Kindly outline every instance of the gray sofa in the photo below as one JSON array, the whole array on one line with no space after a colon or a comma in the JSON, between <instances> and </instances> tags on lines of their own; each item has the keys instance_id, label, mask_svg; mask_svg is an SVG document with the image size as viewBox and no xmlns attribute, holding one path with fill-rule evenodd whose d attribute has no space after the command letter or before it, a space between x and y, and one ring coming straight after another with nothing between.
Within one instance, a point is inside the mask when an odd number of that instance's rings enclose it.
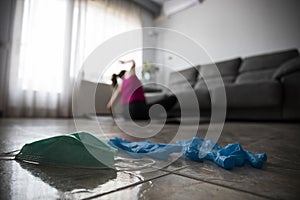
<instances>
[{"instance_id":1,"label":"gray sofa","mask_svg":"<svg viewBox=\"0 0 300 200\"><path fill-rule=\"evenodd\" d=\"M237 58L215 63L220 73L225 86L227 105L227 110L226 119L233 120L300 120L300 59L298 50L293 49L284 51L242 58ZM181 115L180 109L190 110L188 113L192 116L197 112L194 106L190 103L192 92L196 95L200 110L201 117L209 117L211 112L211 106L212 104L218 108L218 100L222 94L218 77L214 67L209 64L192 67L178 72L180 73L171 73L169 80L169 87L182 101L181 105L176 105L172 112L176 116ZM192 85L192 90L187 89ZM210 86L209 90L206 85Z\"/></svg>"}]
</instances>

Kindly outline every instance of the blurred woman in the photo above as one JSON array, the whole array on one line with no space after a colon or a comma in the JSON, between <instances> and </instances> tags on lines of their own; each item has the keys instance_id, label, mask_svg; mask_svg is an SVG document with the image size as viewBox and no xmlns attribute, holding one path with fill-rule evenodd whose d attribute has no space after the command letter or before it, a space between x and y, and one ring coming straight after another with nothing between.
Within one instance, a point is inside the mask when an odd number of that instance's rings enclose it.
<instances>
[{"instance_id":1,"label":"blurred woman","mask_svg":"<svg viewBox=\"0 0 300 200\"><path fill-rule=\"evenodd\" d=\"M127 71L123 70L118 74L112 74L112 85L115 89L113 94L110 100L107 105L107 109L112 109L112 107L121 92L121 102L123 109L123 116L126 118L130 118L134 120L149 120L149 110L152 105L157 104L162 105L167 112L174 106L178 99L173 95L166 98L158 101L151 104L146 104L146 99L144 94L144 90L141 82L136 75L135 64L135 60L130 60L128 61L120 61L121 64L132 63L131 69ZM122 78L122 83L120 84L117 83L117 78Z\"/></svg>"}]
</instances>

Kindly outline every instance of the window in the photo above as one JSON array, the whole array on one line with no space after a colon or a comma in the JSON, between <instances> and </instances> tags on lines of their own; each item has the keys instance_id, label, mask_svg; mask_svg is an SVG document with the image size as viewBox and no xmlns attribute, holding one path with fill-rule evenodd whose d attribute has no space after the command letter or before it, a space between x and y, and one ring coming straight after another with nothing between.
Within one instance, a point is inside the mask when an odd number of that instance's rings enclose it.
<instances>
[{"instance_id":1,"label":"window","mask_svg":"<svg viewBox=\"0 0 300 200\"><path fill-rule=\"evenodd\" d=\"M62 92L65 53L64 51L65 45L66 27L66 16L67 2L59 0L43 1L45 0L35 0L34 3L30 0L25 1L23 19L20 52L20 63L18 77L21 79L22 89L27 90L54 92L58 93Z\"/></svg>"},{"instance_id":2,"label":"window","mask_svg":"<svg viewBox=\"0 0 300 200\"><path fill-rule=\"evenodd\" d=\"M25 0L22 27L19 68L18 75L23 90L29 90L55 93L59 93L63 92L66 79L66 75L72 78L76 77L76 73L83 63L87 56L105 40L124 31L141 27L139 12L133 12L128 7L133 8L134 4L128 4L129 2L121 0L117 1L75 1L74 7L70 9L70 0ZM133 55L137 62L137 66L142 64L142 52L140 51ZM109 76L105 75L103 81L107 81Z\"/></svg>"}]
</instances>

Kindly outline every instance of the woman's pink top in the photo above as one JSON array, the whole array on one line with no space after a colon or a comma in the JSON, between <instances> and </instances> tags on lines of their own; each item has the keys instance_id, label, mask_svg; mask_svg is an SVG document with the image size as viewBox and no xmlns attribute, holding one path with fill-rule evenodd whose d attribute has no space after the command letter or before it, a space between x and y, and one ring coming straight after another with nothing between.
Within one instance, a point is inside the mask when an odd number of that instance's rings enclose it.
<instances>
[{"instance_id":1,"label":"woman's pink top","mask_svg":"<svg viewBox=\"0 0 300 200\"><path fill-rule=\"evenodd\" d=\"M122 78L123 82L122 83L121 90L121 94L122 98L121 101L122 105L128 104L134 101L145 101L145 99L144 92L142 84L136 75L132 75L128 78L126 80L125 75Z\"/></svg>"}]
</instances>

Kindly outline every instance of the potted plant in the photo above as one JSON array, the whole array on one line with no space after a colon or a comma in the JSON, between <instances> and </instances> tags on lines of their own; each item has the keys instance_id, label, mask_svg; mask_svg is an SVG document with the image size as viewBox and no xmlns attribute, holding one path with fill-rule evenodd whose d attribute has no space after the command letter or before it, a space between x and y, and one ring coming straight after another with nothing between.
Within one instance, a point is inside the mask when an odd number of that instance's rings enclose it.
<instances>
[{"instance_id":1,"label":"potted plant","mask_svg":"<svg viewBox=\"0 0 300 200\"><path fill-rule=\"evenodd\" d=\"M142 74L143 79L149 81L149 80L153 80L155 78L155 74L159 69L159 68L150 62L148 61L147 61L143 63Z\"/></svg>"}]
</instances>

